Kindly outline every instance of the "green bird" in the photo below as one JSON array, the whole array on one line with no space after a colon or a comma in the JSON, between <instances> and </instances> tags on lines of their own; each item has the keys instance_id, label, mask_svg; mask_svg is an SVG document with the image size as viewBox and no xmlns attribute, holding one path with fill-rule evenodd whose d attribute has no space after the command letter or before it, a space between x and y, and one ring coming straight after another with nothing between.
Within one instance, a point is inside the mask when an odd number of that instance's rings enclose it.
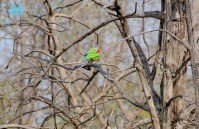
<instances>
[{"instance_id":1,"label":"green bird","mask_svg":"<svg viewBox=\"0 0 199 129\"><path fill-rule=\"evenodd\" d=\"M96 47L92 48L84 55L84 58L85 56L84 61L88 61L88 63L90 63L94 61L95 60L99 60L100 56L100 49Z\"/></svg>"},{"instance_id":2,"label":"green bird","mask_svg":"<svg viewBox=\"0 0 199 129\"><path fill-rule=\"evenodd\" d=\"M87 70L91 70L90 66L85 66L91 64L93 61L98 60L99 60L100 56L100 49L96 47L93 47L95 48L91 48L84 56L84 60L83 58L82 62L85 62L86 60L87 64L83 65L82 68L86 69ZM73 68L76 69L77 69L81 67L81 66L82 65L78 65Z\"/></svg>"}]
</instances>

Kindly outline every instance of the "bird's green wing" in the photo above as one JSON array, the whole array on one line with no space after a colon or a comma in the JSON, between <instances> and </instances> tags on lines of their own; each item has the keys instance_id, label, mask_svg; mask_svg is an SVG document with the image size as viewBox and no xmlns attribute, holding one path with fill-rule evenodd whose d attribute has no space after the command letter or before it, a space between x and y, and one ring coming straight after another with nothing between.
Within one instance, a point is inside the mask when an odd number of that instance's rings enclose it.
<instances>
[{"instance_id":1,"label":"bird's green wing","mask_svg":"<svg viewBox=\"0 0 199 129\"><path fill-rule=\"evenodd\" d=\"M97 48L92 48L86 53L88 54L97 53Z\"/></svg>"},{"instance_id":2,"label":"bird's green wing","mask_svg":"<svg viewBox=\"0 0 199 129\"><path fill-rule=\"evenodd\" d=\"M88 60L98 60L99 58L99 53L97 53L97 48L91 48L86 54L85 59Z\"/></svg>"},{"instance_id":3,"label":"bird's green wing","mask_svg":"<svg viewBox=\"0 0 199 129\"><path fill-rule=\"evenodd\" d=\"M87 54L86 57L87 60L98 60L100 56L99 55L98 53L89 53L91 54Z\"/></svg>"}]
</instances>

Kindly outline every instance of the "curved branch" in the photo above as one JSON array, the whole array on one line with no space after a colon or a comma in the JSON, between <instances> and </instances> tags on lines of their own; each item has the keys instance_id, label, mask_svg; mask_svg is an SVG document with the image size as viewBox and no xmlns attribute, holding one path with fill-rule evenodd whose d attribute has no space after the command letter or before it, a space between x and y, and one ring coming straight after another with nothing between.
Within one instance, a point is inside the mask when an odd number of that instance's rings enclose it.
<instances>
[{"instance_id":1,"label":"curved branch","mask_svg":"<svg viewBox=\"0 0 199 129\"><path fill-rule=\"evenodd\" d=\"M58 7L53 10L55 11L59 9L66 8L74 5L84 0L79 0L77 1L76 1L70 4L66 5L63 7Z\"/></svg>"},{"instance_id":2,"label":"curved branch","mask_svg":"<svg viewBox=\"0 0 199 129\"><path fill-rule=\"evenodd\" d=\"M4 125L0 126L0 129L9 128L17 128L30 129L36 129L33 127L23 125L11 124L7 124L9 125Z\"/></svg>"},{"instance_id":3,"label":"curved branch","mask_svg":"<svg viewBox=\"0 0 199 129\"><path fill-rule=\"evenodd\" d=\"M133 99L127 94L126 94L124 89L123 88L119 83L119 82L114 79L110 77L110 75L101 68L100 65L96 64L87 64L83 66L88 67L94 67L102 74L104 78L108 80L110 82L114 84L120 92L124 98L135 106L147 111L148 111L148 106L142 104L138 102ZM81 65L78 65L78 67L81 67Z\"/></svg>"}]
</instances>

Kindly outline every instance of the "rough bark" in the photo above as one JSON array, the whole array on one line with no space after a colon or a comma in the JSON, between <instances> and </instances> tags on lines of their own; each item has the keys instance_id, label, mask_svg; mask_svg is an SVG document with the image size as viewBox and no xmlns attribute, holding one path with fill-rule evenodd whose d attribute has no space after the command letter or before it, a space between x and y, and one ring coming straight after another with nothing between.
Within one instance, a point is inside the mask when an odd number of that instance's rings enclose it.
<instances>
[{"instance_id":1,"label":"rough bark","mask_svg":"<svg viewBox=\"0 0 199 129\"><path fill-rule=\"evenodd\" d=\"M164 83L163 94L163 100L164 104L163 105L164 115L163 128L168 129L177 128L175 129L180 129L183 127L182 123L183 117L183 113L179 114L183 109L184 105L183 99L179 97L175 98L177 96L183 96L185 86L186 78L185 73L186 75L186 66L183 68L181 70L176 76L174 75L188 57L188 52L186 47L185 47L180 43L168 34L164 33L163 36L164 58L163 62L164 68L164 78L163 85ZM165 16L164 29L171 32L180 39L185 42L187 33L186 28L186 21L184 8L185 6L184 2L181 0L165 0L165 11L166 15ZM173 99L173 101L169 100ZM178 116L180 117L175 117Z\"/></svg>"},{"instance_id":2,"label":"rough bark","mask_svg":"<svg viewBox=\"0 0 199 129\"><path fill-rule=\"evenodd\" d=\"M185 0L186 16L187 27L188 37L188 41L190 45L190 52L192 68L193 79L195 91L195 103L196 107L195 116L195 128L198 129L199 129L199 107L198 109L199 105L199 93L198 95L199 91L199 65L198 67L199 61L199 57L198 59L199 55L199 47L197 43L194 38L194 32L193 32L194 30L192 24L192 19L190 5L189 0Z\"/></svg>"}]
</instances>

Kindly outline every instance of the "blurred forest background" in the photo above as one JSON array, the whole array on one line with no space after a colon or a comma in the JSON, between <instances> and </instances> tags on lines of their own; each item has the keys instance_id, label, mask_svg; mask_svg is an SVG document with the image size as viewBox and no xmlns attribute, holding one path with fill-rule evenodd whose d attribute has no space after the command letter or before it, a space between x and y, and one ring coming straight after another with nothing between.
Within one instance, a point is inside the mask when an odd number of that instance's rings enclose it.
<instances>
[{"instance_id":1,"label":"blurred forest background","mask_svg":"<svg viewBox=\"0 0 199 129\"><path fill-rule=\"evenodd\" d=\"M151 128L158 129L190 129L196 127L195 116L196 108L194 87L189 50L186 43L188 43L187 25L187 8L185 0L76 0L1 0L0 33L0 128L10 128L12 127L30 129L36 128L49 129L74 129L147 129ZM199 36L198 23L199 25L199 0L188 0L192 15L193 36L196 43ZM82 61L86 52L93 47L98 47L101 49L100 60L88 64ZM10 15L8 7L12 3L19 4L23 4L23 15L18 14ZM87 70L82 67L85 65L93 69Z\"/></svg>"}]
</instances>

